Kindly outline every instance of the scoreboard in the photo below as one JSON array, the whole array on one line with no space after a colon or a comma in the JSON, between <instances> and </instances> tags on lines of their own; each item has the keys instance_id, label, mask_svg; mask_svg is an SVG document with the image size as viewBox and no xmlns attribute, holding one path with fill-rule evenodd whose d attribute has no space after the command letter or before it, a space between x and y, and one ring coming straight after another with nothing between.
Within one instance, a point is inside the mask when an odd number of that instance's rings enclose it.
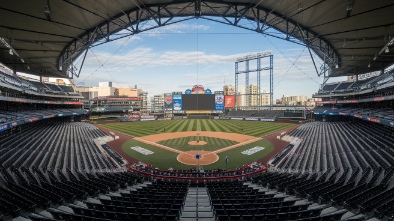
<instances>
[{"instance_id":1,"label":"scoreboard","mask_svg":"<svg viewBox=\"0 0 394 221\"><path fill-rule=\"evenodd\" d=\"M166 111L172 110L175 113L182 113L185 111L210 111L216 113L220 113L224 111L225 105L225 97L223 91L216 91L212 94L209 90L209 93L190 93L174 92L165 94L164 97L165 102L164 107Z\"/></svg>"},{"instance_id":2,"label":"scoreboard","mask_svg":"<svg viewBox=\"0 0 394 221\"><path fill-rule=\"evenodd\" d=\"M215 110L215 95L213 94L183 94L182 96L183 110Z\"/></svg>"}]
</instances>

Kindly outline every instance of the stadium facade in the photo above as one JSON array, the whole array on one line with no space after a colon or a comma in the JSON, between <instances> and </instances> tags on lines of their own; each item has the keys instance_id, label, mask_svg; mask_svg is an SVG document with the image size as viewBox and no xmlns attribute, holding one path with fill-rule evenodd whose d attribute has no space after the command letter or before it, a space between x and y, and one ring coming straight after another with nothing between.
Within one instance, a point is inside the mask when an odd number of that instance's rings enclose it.
<instances>
[{"instance_id":1,"label":"stadium facade","mask_svg":"<svg viewBox=\"0 0 394 221\"><path fill-rule=\"evenodd\" d=\"M394 50L392 2L388 0L376 1L306 1L302 2L254 1L149 1L129 2L97 0L93 2L83 1L13 1L2 1L0 17L0 170L0 220L148 220L361 220L394 220L394 108L394 70L389 68L393 63ZM324 76L324 83L314 97L323 99L311 114L314 119L303 123L281 138L288 140L287 146L264 164L253 162L235 170L160 170L138 161L129 162L107 143L120 137L110 131L105 131L85 120L89 114L82 107L84 97L77 93L72 85L46 82L46 77L79 77L88 51L92 47L159 27L193 18L205 19L231 25L292 42L307 48L319 76ZM200 84L187 91L164 94L164 113L179 114L222 114L226 105L235 106L237 94L229 95L222 91L208 93ZM275 110L234 110L225 113L226 120L277 119ZM326 83L328 79L340 76L353 76L351 82ZM37 75L40 80L18 77L18 72ZM108 96L101 104L125 105L118 100L114 104ZM140 92L142 111L147 101L146 94ZM314 54L322 60L322 66L317 68ZM74 61L82 58L81 67L76 67ZM152 26L146 27L140 24L152 20Z\"/></svg>"}]
</instances>

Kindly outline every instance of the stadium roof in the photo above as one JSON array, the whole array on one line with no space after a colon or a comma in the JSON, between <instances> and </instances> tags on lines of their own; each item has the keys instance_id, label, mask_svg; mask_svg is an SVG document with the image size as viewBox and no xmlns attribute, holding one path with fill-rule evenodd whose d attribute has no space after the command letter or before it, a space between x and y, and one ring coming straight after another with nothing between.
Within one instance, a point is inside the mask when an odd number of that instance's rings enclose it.
<instances>
[{"instance_id":1,"label":"stadium roof","mask_svg":"<svg viewBox=\"0 0 394 221\"><path fill-rule=\"evenodd\" d=\"M29 1L15 0L3 0L0 9L0 61L16 71L45 76L53 76L68 77L79 76L79 67L70 64L80 56L85 56L86 49L117 39L133 35L162 26L198 17L259 32L265 35L284 39L309 47L311 51L320 57L328 65L315 68L318 74L328 74L332 76L343 76L364 73L383 69L394 63L394 15L394 2L390 0L306 0L302 1L286 0L219 0L215 1L193 0L40 0Z\"/></svg>"}]
</instances>

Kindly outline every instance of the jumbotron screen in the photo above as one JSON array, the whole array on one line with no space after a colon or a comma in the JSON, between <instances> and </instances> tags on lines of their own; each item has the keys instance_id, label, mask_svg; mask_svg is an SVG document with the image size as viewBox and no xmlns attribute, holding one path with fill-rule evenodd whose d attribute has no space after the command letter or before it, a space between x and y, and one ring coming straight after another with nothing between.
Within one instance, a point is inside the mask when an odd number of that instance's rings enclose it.
<instances>
[{"instance_id":1,"label":"jumbotron screen","mask_svg":"<svg viewBox=\"0 0 394 221\"><path fill-rule=\"evenodd\" d=\"M182 94L182 110L215 110L215 94Z\"/></svg>"}]
</instances>

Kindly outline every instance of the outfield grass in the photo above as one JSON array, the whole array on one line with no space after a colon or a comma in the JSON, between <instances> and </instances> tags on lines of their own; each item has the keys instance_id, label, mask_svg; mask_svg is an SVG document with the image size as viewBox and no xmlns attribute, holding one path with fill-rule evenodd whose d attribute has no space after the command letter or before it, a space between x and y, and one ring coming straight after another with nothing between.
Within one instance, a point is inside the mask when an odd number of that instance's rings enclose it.
<instances>
[{"instance_id":1,"label":"outfield grass","mask_svg":"<svg viewBox=\"0 0 394 221\"><path fill-rule=\"evenodd\" d=\"M283 130L290 127L294 126L294 124L269 122L247 121L223 120L192 119L190 120L165 120L155 121L133 122L128 122L105 124L100 125L112 130L132 135L138 137L161 133L165 132L169 133L173 132L194 131L203 131L226 132L238 133L258 137L277 131Z\"/></svg>"},{"instance_id":2,"label":"outfield grass","mask_svg":"<svg viewBox=\"0 0 394 221\"><path fill-rule=\"evenodd\" d=\"M195 166L186 165L181 163L177 161L178 154L155 146L147 144L134 140L129 140L122 145L122 150L127 154L133 157L142 161L150 163L153 167L157 167L163 170L166 170L171 167L178 169L188 169L195 168ZM216 168L226 169L225 155L229 157L228 158L227 169L231 170L253 161L255 161L263 157L272 152L274 148L273 144L266 140L262 140L252 143L217 154L221 158L216 162L209 165L203 166L204 169L218 169ZM257 146L260 146L266 148L252 155L245 155L240 152L250 149ZM149 155L144 155L130 148L134 146L139 146L151 151L155 153Z\"/></svg>"},{"instance_id":3,"label":"outfield grass","mask_svg":"<svg viewBox=\"0 0 394 221\"><path fill-rule=\"evenodd\" d=\"M185 137L160 141L157 143L183 151L196 150L214 151L239 143L231 140L217 138L201 136L191 136L189 137ZM208 144L196 146L198 145L188 145L189 140L190 141L198 141L196 140L208 142L206 143Z\"/></svg>"}]
</instances>

